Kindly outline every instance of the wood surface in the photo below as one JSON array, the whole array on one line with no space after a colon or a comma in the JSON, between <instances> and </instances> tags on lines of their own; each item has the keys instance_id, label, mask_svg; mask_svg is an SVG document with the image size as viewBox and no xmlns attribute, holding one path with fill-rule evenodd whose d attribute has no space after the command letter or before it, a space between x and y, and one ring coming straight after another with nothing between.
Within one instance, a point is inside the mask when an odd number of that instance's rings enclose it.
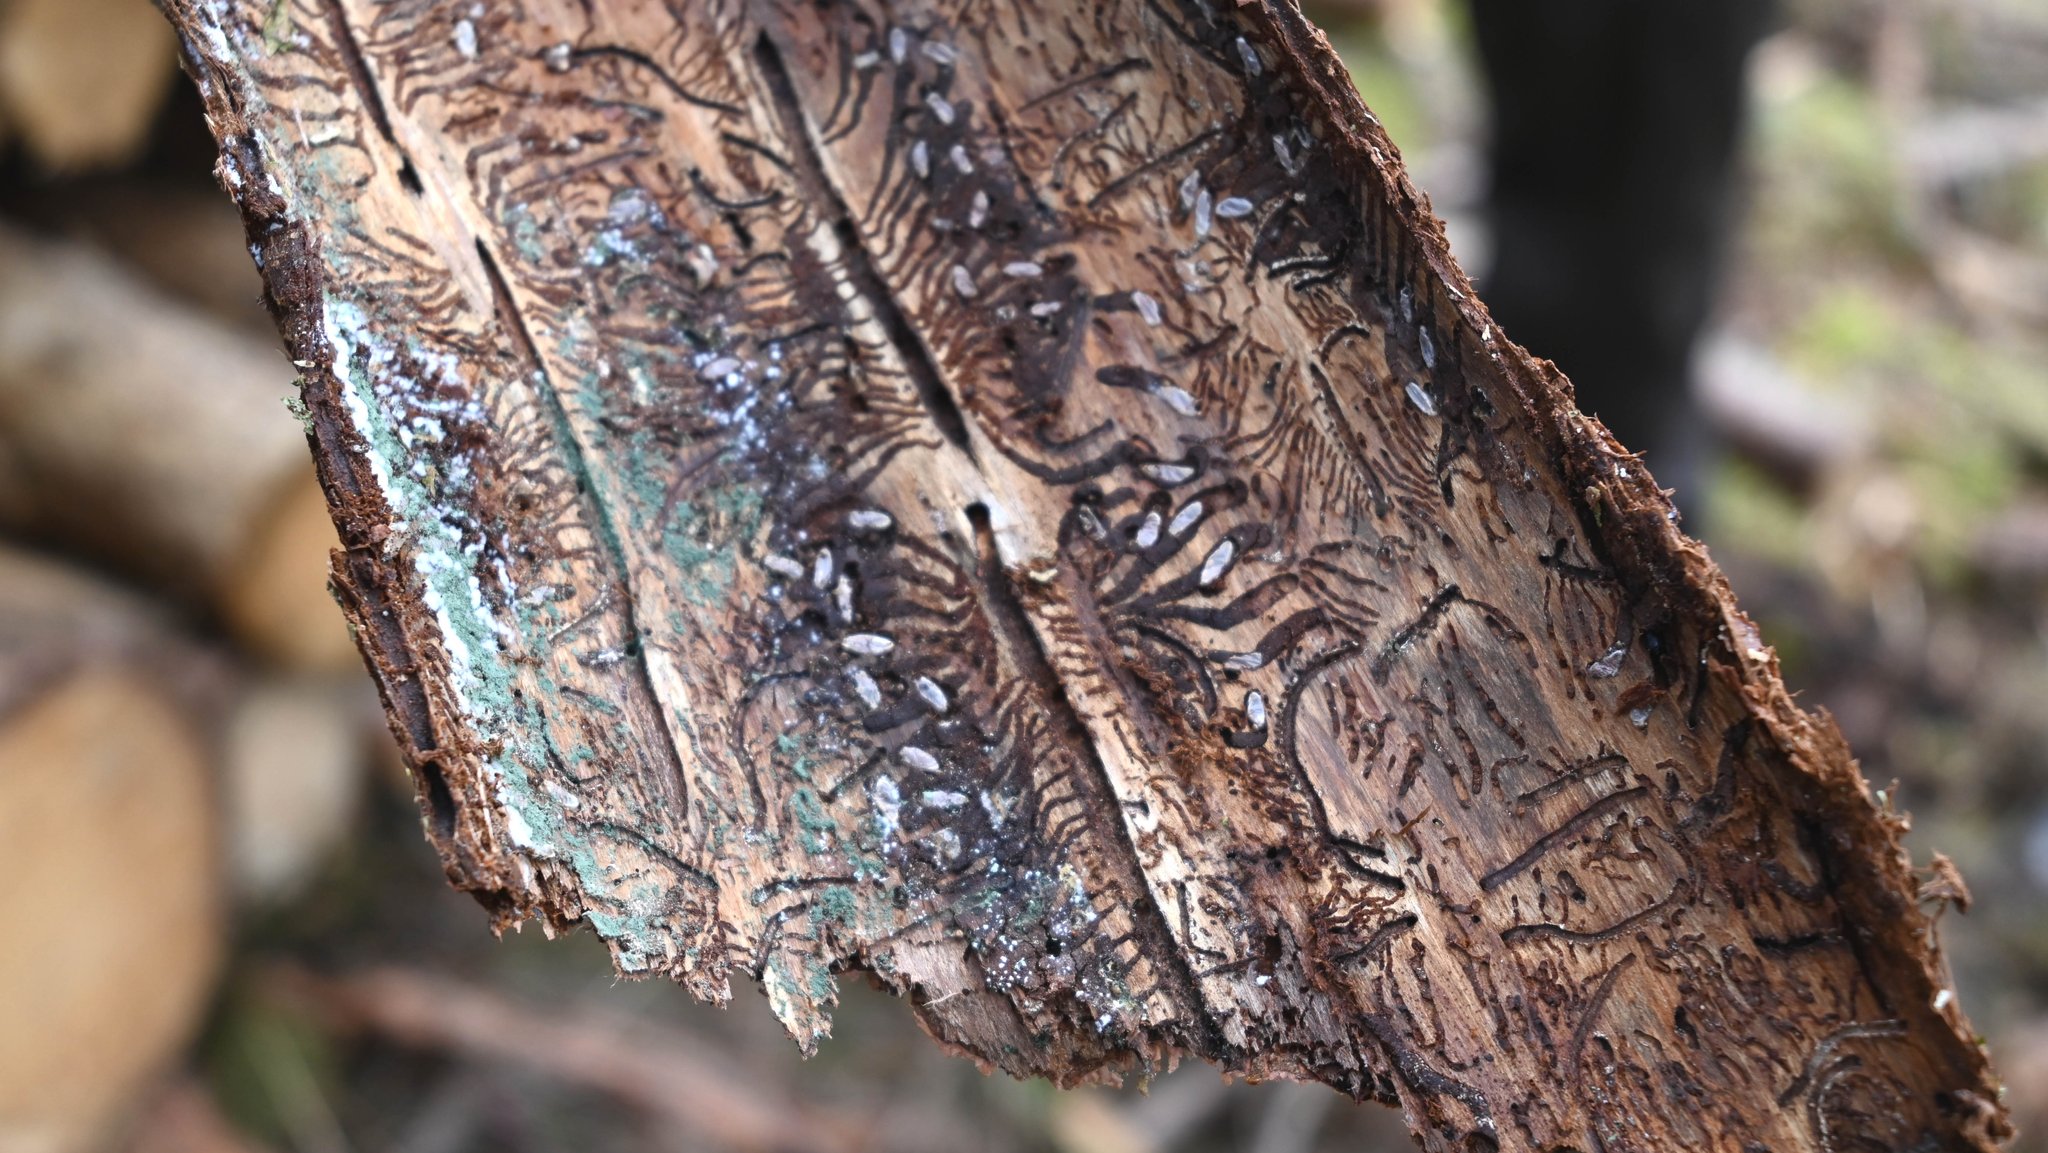
<instances>
[{"instance_id":1,"label":"wood surface","mask_svg":"<svg viewBox=\"0 0 2048 1153\"><path fill-rule=\"evenodd\" d=\"M1952 993L1932 933L1948 877L1916 874L1899 844L1905 820L1867 790L1832 723L1796 708L1758 634L1641 464L1571 406L1568 384L1494 328L1384 136L1320 35L1285 4L1093 0L518 0L168 0L303 386L320 474L343 535L334 577L419 782L426 825L452 876L502 916L594 928L624 972L666 974L711 1000L754 978L801 1045L824 1036L839 974L858 969L905 996L936 1038L998 1069L1068 1083L1198 1055L1244 1076L1305 1078L1400 1105L1427 1149L1987 1149L2007 1132L1995 1082Z\"/></svg>"}]
</instances>

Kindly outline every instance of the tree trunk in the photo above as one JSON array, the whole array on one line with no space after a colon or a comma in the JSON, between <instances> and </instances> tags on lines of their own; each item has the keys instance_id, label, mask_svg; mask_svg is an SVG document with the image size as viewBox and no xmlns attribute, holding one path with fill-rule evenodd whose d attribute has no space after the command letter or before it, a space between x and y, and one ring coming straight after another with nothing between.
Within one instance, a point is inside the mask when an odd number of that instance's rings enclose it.
<instances>
[{"instance_id":1,"label":"tree trunk","mask_svg":"<svg viewBox=\"0 0 2048 1153\"><path fill-rule=\"evenodd\" d=\"M483 5L324 0L169 0L303 385L321 475L343 534L334 580L384 693L450 874L502 916L594 927L625 972L662 972L719 1001L734 973L757 979L801 1045L824 1035L837 971L859 968L904 996L943 1043L1011 1072L1071 1082L1192 1052L1243 1075L1309 1078L1400 1105L1429 1149L1985 1149L2007 1131L1988 1065L1948 989L1923 898L1889 807L1874 805L1833 725L1794 706L1755 630L1643 468L1571 405L1568 384L1496 332L1387 141L1320 35L1284 4L1195 0L536 1Z\"/></svg>"}]
</instances>

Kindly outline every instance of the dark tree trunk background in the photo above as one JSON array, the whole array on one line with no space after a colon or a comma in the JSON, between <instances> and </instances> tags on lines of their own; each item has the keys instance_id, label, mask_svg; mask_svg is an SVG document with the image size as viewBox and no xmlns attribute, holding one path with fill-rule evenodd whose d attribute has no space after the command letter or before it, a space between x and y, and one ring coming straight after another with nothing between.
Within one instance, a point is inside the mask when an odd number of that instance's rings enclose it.
<instances>
[{"instance_id":1,"label":"dark tree trunk background","mask_svg":"<svg viewBox=\"0 0 2048 1153\"><path fill-rule=\"evenodd\" d=\"M1994 1080L1947 985L1929 914L1957 888L1917 877L1831 723L1794 706L1754 628L1641 465L1571 405L1567 383L1498 332L1323 38L1285 5L1169 0L1045 3L543 0L486 5L358 0L169 0L303 385L316 457L343 536L334 581L380 684L451 877L509 920L591 925L626 972L669 974L706 999L754 978L802 1045L824 1034L838 972L857 968L905 996L942 1042L1010 1072L1071 1082L1191 1052L1244 1075L1302 1077L1399 1104L1429 1149L1985 1149L2007 1131Z\"/></svg>"}]
</instances>

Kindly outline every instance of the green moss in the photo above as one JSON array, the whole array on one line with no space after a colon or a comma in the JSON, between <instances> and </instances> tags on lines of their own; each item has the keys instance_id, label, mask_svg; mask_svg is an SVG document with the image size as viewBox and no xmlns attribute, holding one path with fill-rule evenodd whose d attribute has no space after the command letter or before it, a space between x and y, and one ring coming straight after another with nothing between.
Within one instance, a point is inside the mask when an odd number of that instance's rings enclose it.
<instances>
[{"instance_id":1,"label":"green moss","mask_svg":"<svg viewBox=\"0 0 2048 1153\"><path fill-rule=\"evenodd\" d=\"M1786 261L1848 245L1897 259L1910 259L1913 244L1903 211L1896 149L1882 113L1869 89L1846 77L1830 74L1761 106L1757 137L1765 187L1755 219L1768 246Z\"/></svg>"},{"instance_id":2,"label":"green moss","mask_svg":"<svg viewBox=\"0 0 2048 1153\"><path fill-rule=\"evenodd\" d=\"M1885 404L1883 453L1894 473L1905 480L1922 512L1910 547L1921 573L1938 584L1949 585L1968 578L1975 541L1989 520L2017 499L2025 483L2026 458L2048 457L2048 370L2014 349L1966 330L1949 314L1910 294L1885 295L1864 283L1826 283L1779 343L1786 360L1821 387L1857 392ZM1770 529L1757 520L1756 492L1738 475L1727 493L1717 494L1715 515L1734 514L1748 527L1730 525L1726 535L1777 553L1790 528L1784 523Z\"/></svg>"},{"instance_id":3,"label":"green moss","mask_svg":"<svg viewBox=\"0 0 2048 1153\"><path fill-rule=\"evenodd\" d=\"M223 1013L208 1046L207 1067L216 1098L237 1128L273 1145L288 1147L291 1136L316 1119L342 1089L335 1056L319 1023L279 1006L245 996Z\"/></svg>"},{"instance_id":4,"label":"green moss","mask_svg":"<svg viewBox=\"0 0 2048 1153\"><path fill-rule=\"evenodd\" d=\"M1862 282L1848 282L1830 287L1803 313L1782 342L1789 363L1819 383L1840 382L1844 376L1892 361L1901 351L1902 328L1893 306Z\"/></svg>"},{"instance_id":5,"label":"green moss","mask_svg":"<svg viewBox=\"0 0 2048 1153\"><path fill-rule=\"evenodd\" d=\"M1743 551L1795 568L1805 567L1811 560L1809 519L1795 496L1754 466L1736 457L1719 461L1707 487L1707 519L1717 540L1740 542Z\"/></svg>"}]
</instances>

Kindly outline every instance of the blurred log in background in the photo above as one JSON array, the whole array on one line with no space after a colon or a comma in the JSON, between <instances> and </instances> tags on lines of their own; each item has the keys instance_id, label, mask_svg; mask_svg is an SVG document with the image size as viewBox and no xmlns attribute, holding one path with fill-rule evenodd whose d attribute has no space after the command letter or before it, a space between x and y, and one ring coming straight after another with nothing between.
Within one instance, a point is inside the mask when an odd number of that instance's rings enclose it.
<instances>
[{"instance_id":1,"label":"blurred log in background","mask_svg":"<svg viewBox=\"0 0 2048 1153\"><path fill-rule=\"evenodd\" d=\"M368 688L324 587L329 529L296 423L283 404L295 371L276 348L232 208L211 184L212 146L176 70L174 41L146 0L0 0L0 693L0 1023L0 1150L964 1148L1092 1150L1406 1148L1398 1118L1288 1086L1225 1086L1199 1067L1168 1076L1146 1097L987 1080L934 1052L901 1012L851 991L834 1040L805 1068L761 1011L710 1014L662 986L614 986L590 942L491 941L480 912L445 890L422 840ZM2048 714L2048 294L2048 14L2024 0L1802 0L1787 5L1750 64L1745 222L1693 378L1712 443L1682 500L1748 597L1794 682L1838 715L1875 781L1892 781L1925 840L1958 855L1979 905L1947 928L1960 986L1992 1038L2025 1131L2048 1124ZM1485 95L1467 7L1454 1L1391 0L1319 11L1482 283L1490 255ZM732 1105L736 1081L774 1107Z\"/></svg>"}]
</instances>

